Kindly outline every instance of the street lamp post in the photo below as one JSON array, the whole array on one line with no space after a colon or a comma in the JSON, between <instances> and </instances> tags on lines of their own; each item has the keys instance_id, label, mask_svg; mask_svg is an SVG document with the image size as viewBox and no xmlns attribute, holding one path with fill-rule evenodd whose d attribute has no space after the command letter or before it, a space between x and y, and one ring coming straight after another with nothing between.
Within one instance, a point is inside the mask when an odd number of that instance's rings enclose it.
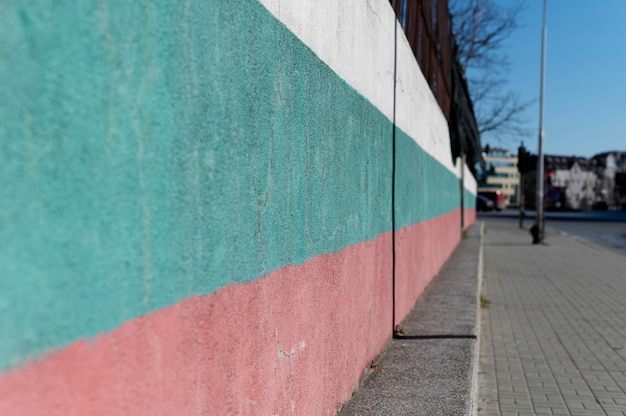
<instances>
[{"instance_id":1,"label":"street lamp post","mask_svg":"<svg viewBox=\"0 0 626 416\"><path fill-rule=\"evenodd\" d=\"M544 200L544 154L543 150L544 132L543 122L544 114L545 71L546 49L546 40L547 30L546 26L547 4L547 0L544 0L543 11L543 24L542 35L540 93L539 137L538 142L537 175L537 204L535 230L538 234L538 238L533 239L533 243L538 243L544 240L545 223Z\"/></svg>"}]
</instances>

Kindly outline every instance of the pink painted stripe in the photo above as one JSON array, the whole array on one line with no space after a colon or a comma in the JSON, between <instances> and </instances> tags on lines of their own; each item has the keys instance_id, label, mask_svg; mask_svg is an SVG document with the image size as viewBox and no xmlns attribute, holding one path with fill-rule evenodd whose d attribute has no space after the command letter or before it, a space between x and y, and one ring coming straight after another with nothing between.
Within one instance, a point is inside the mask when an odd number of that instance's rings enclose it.
<instances>
[{"instance_id":1,"label":"pink painted stripe","mask_svg":"<svg viewBox=\"0 0 626 416\"><path fill-rule=\"evenodd\" d=\"M115 330L91 340L81 340L38 361L0 375L0 415L148 415L197 414L207 415L280 414L331 415L348 399L370 361L381 351L391 334L391 233L384 233L376 239L348 247L340 252L316 257L298 267L288 266L251 283L228 286L212 294L186 299L173 306L126 323ZM456 211L427 222L405 228L396 232L396 277L398 318L403 318L459 241L460 214Z\"/></svg>"},{"instance_id":2,"label":"pink painted stripe","mask_svg":"<svg viewBox=\"0 0 626 416\"><path fill-rule=\"evenodd\" d=\"M126 323L115 330L88 341L82 340L22 368L0 375L0 415L220 415L274 414L331 415L349 397L367 365L379 352L391 335L391 233L385 233L374 240L349 247L340 252L316 257L298 267L288 266L252 283L228 286L212 294L186 299L173 306Z\"/></svg>"},{"instance_id":3,"label":"pink painted stripe","mask_svg":"<svg viewBox=\"0 0 626 416\"><path fill-rule=\"evenodd\" d=\"M476 211L473 207L469 209L465 209L465 228L467 229L470 225L474 223L476 219Z\"/></svg>"},{"instance_id":4,"label":"pink painted stripe","mask_svg":"<svg viewBox=\"0 0 626 416\"><path fill-rule=\"evenodd\" d=\"M440 269L460 240L461 236L461 224L460 209L437 217L431 220L406 227L397 231L395 236L396 240L396 318L398 323L406 317L414 305L416 300Z\"/></svg>"}]
</instances>

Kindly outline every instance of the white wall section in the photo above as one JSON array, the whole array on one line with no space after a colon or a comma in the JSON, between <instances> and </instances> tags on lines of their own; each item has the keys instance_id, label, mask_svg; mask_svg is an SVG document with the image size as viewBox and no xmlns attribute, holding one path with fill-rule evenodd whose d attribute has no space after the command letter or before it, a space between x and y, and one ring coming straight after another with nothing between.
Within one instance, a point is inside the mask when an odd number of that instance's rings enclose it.
<instances>
[{"instance_id":1,"label":"white wall section","mask_svg":"<svg viewBox=\"0 0 626 416\"><path fill-rule=\"evenodd\" d=\"M398 29L397 44L397 58L396 125L412 138L417 144L449 170L460 178L460 169L452 162L448 124L422 73L401 27L388 0L318 0L314 2L301 2L290 0L259 0L267 9L343 79L377 107L389 120L393 122L394 34L394 29Z\"/></svg>"}]
</instances>

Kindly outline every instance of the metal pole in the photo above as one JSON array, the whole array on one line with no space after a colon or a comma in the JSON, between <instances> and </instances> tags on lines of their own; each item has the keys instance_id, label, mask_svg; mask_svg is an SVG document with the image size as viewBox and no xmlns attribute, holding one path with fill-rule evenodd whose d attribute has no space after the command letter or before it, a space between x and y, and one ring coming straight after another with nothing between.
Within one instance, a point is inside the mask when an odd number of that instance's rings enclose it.
<instances>
[{"instance_id":1,"label":"metal pole","mask_svg":"<svg viewBox=\"0 0 626 416\"><path fill-rule=\"evenodd\" d=\"M524 180L524 175L527 170L527 153L525 149L523 141L522 141L518 150L518 162L519 182L519 186L517 196L519 207L519 228L523 228L523 224L525 217L525 203Z\"/></svg>"},{"instance_id":2,"label":"metal pole","mask_svg":"<svg viewBox=\"0 0 626 416\"><path fill-rule=\"evenodd\" d=\"M526 202L524 199L524 174L520 172L519 177L519 187L517 193L517 202L519 205L519 228L524 228L524 218L526 218L526 214L524 205Z\"/></svg>"},{"instance_id":3,"label":"metal pole","mask_svg":"<svg viewBox=\"0 0 626 416\"><path fill-rule=\"evenodd\" d=\"M463 153L460 161L461 167L461 179L460 177L461 187L460 203L461 213L461 235L465 230L465 191L464 185L465 177L465 171L466 155L464 154L464 150L462 150ZM462 144L462 149L464 147Z\"/></svg>"},{"instance_id":4,"label":"metal pole","mask_svg":"<svg viewBox=\"0 0 626 416\"><path fill-rule=\"evenodd\" d=\"M544 112L545 73L546 47L546 40L547 30L546 26L547 6L547 0L544 0L543 13L542 45L541 66L540 91L540 105L539 128L537 179L537 199L536 224L539 234L539 242L543 241L544 237L545 224L544 201L544 180L545 182L543 145L544 137L544 128L543 124Z\"/></svg>"}]
</instances>

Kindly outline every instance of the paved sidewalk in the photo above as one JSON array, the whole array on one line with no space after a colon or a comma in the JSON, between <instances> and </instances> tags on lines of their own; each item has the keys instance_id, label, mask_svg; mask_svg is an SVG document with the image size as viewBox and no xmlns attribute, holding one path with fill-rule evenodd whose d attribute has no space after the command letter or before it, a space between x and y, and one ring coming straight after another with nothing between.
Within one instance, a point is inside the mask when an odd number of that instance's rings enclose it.
<instances>
[{"instance_id":1,"label":"paved sidewalk","mask_svg":"<svg viewBox=\"0 0 626 416\"><path fill-rule=\"evenodd\" d=\"M626 258L602 248L547 229L546 245L532 245L528 230L519 230L516 221L490 220L486 222L484 241L484 267L482 293L491 304L481 312L478 415L626 415Z\"/></svg>"}]
</instances>

